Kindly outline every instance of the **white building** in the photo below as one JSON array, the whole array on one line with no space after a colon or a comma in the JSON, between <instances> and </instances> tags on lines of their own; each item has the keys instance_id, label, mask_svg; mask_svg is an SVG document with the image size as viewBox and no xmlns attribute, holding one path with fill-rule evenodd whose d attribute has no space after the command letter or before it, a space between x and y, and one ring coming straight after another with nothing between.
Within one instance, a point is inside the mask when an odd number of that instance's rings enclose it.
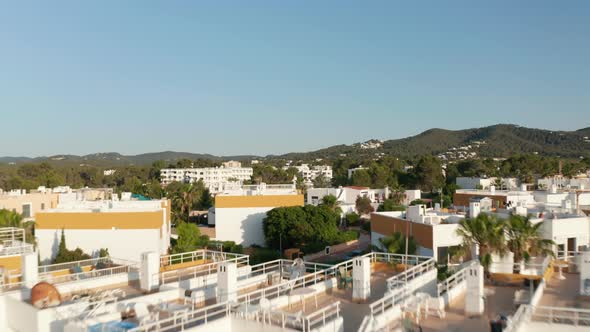
<instances>
[{"instance_id":1,"label":"white building","mask_svg":"<svg viewBox=\"0 0 590 332\"><path fill-rule=\"evenodd\" d=\"M374 209L386 199L388 198L390 192L388 188L380 189L372 189L367 187L351 186L345 186L347 187L331 188L312 188L307 190L306 204L317 205L321 203L324 196L332 195L336 197L339 204L342 210L342 216L355 211L356 198L365 196L370 199Z\"/></svg>"},{"instance_id":2,"label":"white building","mask_svg":"<svg viewBox=\"0 0 590 332\"><path fill-rule=\"evenodd\" d=\"M497 190L498 189L509 190L514 190L518 188L518 180L515 178L500 178L492 177L488 178L472 177L456 177L456 184L462 189L481 189L485 190L490 189L491 186L495 186ZM497 186L497 181L499 178L500 182L500 186Z\"/></svg>"},{"instance_id":3,"label":"white building","mask_svg":"<svg viewBox=\"0 0 590 332\"><path fill-rule=\"evenodd\" d=\"M253 168L249 167L241 167L241 163L234 161L230 161L225 163L220 167L194 168L184 168L162 169L160 173L162 185L167 185L175 181L189 183L194 183L201 180L210 191L212 193L217 193L223 191L226 186L235 186L236 183L240 185L243 181L250 180L253 174Z\"/></svg>"},{"instance_id":4,"label":"white building","mask_svg":"<svg viewBox=\"0 0 590 332\"><path fill-rule=\"evenodd\" d=\"M259 185L251 185L224 191L217 194L215 198L215 206L208 211L208 222L210 227L215 227L215 240L232 241L245 246L258 245L265 245L265 240L262 225L267 211L277 207L303 206L303 196L298 193L294 184L276 185L267 185L263 183Z\"/></svg>"},{"instance_id":5,"label":"white building","mask_svg":"<svg viewBox=\"0 0 590 332\"><path fill-rule=\"evenodd\" d=\"M297 169L298 172L302 177L305 183L311 185L311 182L320 176L324 176L327 180L331 180L333 176L332 167L327 165L316 165L311 167L307 164L303 164L299 166L284 166L283 169L286 170L292 167Z\"/></svg>"},{"instance_id":6,"label":"white building","mask_svg":"<svg viewBox=\"0 0 590 332\"><path fill-rule=\"evenodd\" d=\"M465 215L445 212L438 208L432 209L427 209L425 205L415 205L407 207L407 211L377 212L371 214L371 244L379 248L383 247L379 239L392 235L397 232L413 237L418 245L417 255L433 257L440 262L445 262L447 258L448 248L461 245L462 240L456 233L459 221L465 218Z\"/></svg>"},{"instance_id":7,"label":"white building","mask_svg":"<svg viewBox=\"0 0 590 332\"><path fill-rule=\"evenodd\" d=\"M128 198L123 200L99 200L95 201L68 199L59 202L56 208L50 209L36 213L35 232L40 261L47 262L54 258L57 253L63 230L68 250L74 250L78 247L88 254L94 256L102 249L108 249L110 254L118 258L138 261L142 252L152 251L162 254L167 253L170 246L171 221L170 214L171 207L169 200L132 200Z\"/></svg>"}]
</instances>

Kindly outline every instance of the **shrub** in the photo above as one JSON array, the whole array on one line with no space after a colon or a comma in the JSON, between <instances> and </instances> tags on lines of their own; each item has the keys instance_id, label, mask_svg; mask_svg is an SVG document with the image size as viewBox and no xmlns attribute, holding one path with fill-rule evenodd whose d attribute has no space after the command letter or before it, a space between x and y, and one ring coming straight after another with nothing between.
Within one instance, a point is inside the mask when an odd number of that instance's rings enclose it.
<instances>
[{"instance_id":1,"label":"shrub","mask_svg":"<svg viewBox=\"0 0 590 332\"><path fill-rule=\"evenodd\" d=\"M358 225L360 221L360 217L357 213L353 212L346 214L345 218L348 226L356 226Z\"/></svg>"}]
</instances>

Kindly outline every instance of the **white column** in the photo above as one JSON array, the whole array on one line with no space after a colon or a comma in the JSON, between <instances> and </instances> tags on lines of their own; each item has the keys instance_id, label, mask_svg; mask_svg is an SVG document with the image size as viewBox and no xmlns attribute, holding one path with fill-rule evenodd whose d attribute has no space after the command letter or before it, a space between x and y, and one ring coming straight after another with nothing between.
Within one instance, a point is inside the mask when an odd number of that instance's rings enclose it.
<instances>
[{"instance_id":1,"label":"white column","mask_svg":"<svg viewBox=\"0 0 590 332\"><path fill-rule=\"evenodd\" d=\"M235 301L237 297L238 293L237 280L238 275L237 270L237 264L234 262L225 262L218 264L218 269L217 280L218 285L217 294L219 302L231 301Z\"/></svg>"},{"instance_id":2,"label":"white column","mask_svg":"<svg viewBox=\"0 0 590 332\"><path fill-rule=\"evenodd\" d=\"M353 280L353 286L352 295L353 301L364 301L368 299L370 295L371 287L370 279L371 269L371 262L369 257L357 257L353 259L353 270L352 274Z\"/></svg>"},{"instance_id":3,"label":"white column","mask_svg":"<svg viewBox=\"0 0 590 332\"><path fill-rule=\"evenodd\" d=\"M465 309L464 307L465 315L479 315L483 314L484 310L484 272L483 267L479 264L476 265L469 267L467 271L466 282Z\"/></svg>"},{"instance_id":4,"label":"white column","mask_svg":"<svg viewBox=\"0 0 590 332\"><path fill-rule=\"evenodd\" d=\"M22 255L21 257L22 279L26 287L31 288L38 282L38 259L37 252L27 253Z\"/></svg>"},{"instance_id":5,"label":"white column","mask_svg":"<svg viewBox=\"0 0 590 332\"><path fill-rule=\"evenodd\" d=\"M581 253L581 257L579 261L580 263L579 269L580 273L580 290L579 294L583 296L590 296L590 251L586 251Z\"/></svg>"},{"instance_id":6,"label":"white column","mask_svg":"<svg viewBox=\"0 0 590 332\"><path fill-rule=\"evenodd\" d=\"M159 253L155 252L146 252L141 254L141 267L140 288L144 291L150 292L159 288L159 279L160 257Z\"/></svg>"}]
</instances>

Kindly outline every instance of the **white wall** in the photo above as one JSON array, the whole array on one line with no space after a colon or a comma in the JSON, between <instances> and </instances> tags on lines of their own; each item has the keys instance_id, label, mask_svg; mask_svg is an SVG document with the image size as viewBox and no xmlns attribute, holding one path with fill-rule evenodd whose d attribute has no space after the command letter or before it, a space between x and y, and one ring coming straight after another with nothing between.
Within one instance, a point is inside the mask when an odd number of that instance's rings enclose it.
<instances>
[{"instance_id":1,"label":"white wall","mask_svg":"<svg viewBox=\"0 0 590 332\"><path fill-rule=\"evenodd\" d=\"M97 252L102 248L108 248L110 255L117 258L131 260L139 262L141 253L152 251L158 252L166 255L167 247L161 248L162 243L160 237L160 229L65 229L65 235L67 248L73 251L77 247L81 248L84 252L92 255ZM61 236L61 230L37 229L36 234L41 261L50 260L57 252Z\"/></svg>"},{"instance_id":2,"label":"white wall","mask_svg":"<svg viewBox=\"0 0 590 332\"><path fill-rule=\"evenodd\" d=\"M244 246L248 246L255 244L263 246L265 242L263 230L263 220L266 216L266 212L275 207L261 207L257 208L215 208L215 225L216 239L224 241L233 241Z\"/></svg>"},{"instance_id":3,"label":"white wall","mask_svg":"<svg viewBox=\"0 0 590 332\"><path fill-rule=\"evenodd\" d=\"M459 226L458 224L440 224L438 225L433 225L433 256L436 260L438 257L438 247L444 247L457 246L462 244L462 239L456 232Z\"/></svg>"},{"instance_id":4,"label":"white wall","mask_svg":"<svg viewBox=\"0 0 590 332\"><path fill-rule=\"evenodd\" d=\"M586 245L590 244L590 218L586 217L581 217L577 218L548 219L543 221L542 229L544 238L553 240L557 245L564 244L566 250L571 251L577 251L577 248L567 248L568 238L576 238L576 246Z\"/></svg>"},{"instance_id":5,"label":"white wall","mask_svg":"<svg viewBox=\"0 0 590 332\"><path fill-rule=\"evenodd\" d=\"M483 187L479 189L487 189L490 187L491 183L491 179L485 179L477 177L457 177L456 180L456 184L462 189L477 189L477 185Z\"/></svg>"}]
</instances>

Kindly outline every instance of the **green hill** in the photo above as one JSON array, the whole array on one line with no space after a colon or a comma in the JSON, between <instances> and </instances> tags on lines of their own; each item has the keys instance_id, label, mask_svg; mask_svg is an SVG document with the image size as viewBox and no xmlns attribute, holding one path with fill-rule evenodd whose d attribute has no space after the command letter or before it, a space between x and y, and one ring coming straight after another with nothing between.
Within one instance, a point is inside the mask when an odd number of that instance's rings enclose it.
<instances>
[{"instance_id":1,"label":"green hill","mask_svg":"<svg viewBox=\"0 0 590 332\"><path fill-rule=\"evenodd\" d=\"M122 155L118 153L99 153L82 156L66 155L33 158L21 157L0 157L0 163L21 163L47 161L57 166L87 164L104 167L131 165L148 165L157 160L173 163L181 159L208 159L214 161L264 159L268 160L285 159L311 161L319 158L326 159L336 159L343 156L361 161L368 158L372 159L378 156L388 155L403 158L410 158L426 154L439 155L453 153L469 146L468 151L482 157L507 157L514 154L527 153L535 153L546 156L558 156L572 158L583 156L590 157L590 127L574 131L554 131L530 128L506 124L501 124L485 127L460 130L431 129L415 136L399 139L383 141L373 140L367 142L350 145L337 145L314 151L280 155L258 156L247 155L239 156L217 156L206 154L168 151L135 155Z\"/></svg>"}]
</instances>

